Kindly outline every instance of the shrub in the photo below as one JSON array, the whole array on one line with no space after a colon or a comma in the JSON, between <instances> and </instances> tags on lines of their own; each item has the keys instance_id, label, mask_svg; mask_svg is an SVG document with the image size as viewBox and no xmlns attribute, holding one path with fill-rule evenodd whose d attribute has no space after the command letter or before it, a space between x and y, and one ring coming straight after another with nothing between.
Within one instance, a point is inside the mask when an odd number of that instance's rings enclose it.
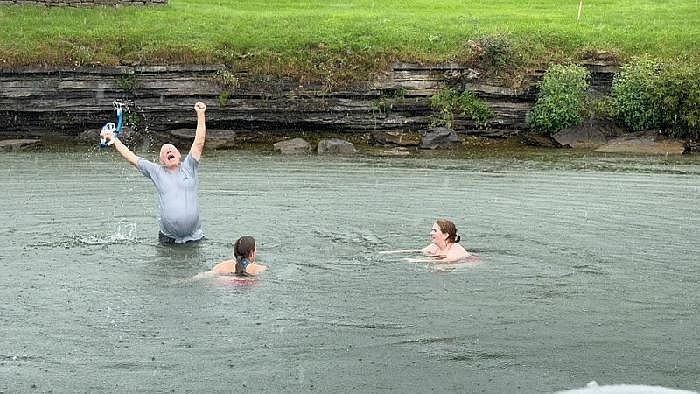
<instances>
[{"instance_id":1,"label":"shrub","mask_svg":"<svg viewBox=\"0 0 700 394\"><path fill-rule=\"evenodd\" d=\"M658 79L658 70L659 66L655 61L648 59L637 59L632 62L624 65L621 70L614 78L612 88L613 101L618 117L627 128L635 131L660 128L661 124L661 114L654 104L656 100L654 92L655 79Z\"/></svg>"},{"instance_id":2,"label":"shrub","mask_svg":"<svg viewBox=\"0 0 700 394\"><path fill-rule=\"evenodd\" d=\"M453 89L443 89L438 94L431 96L431 106L439 111L440 115L435 125L441 125L448 128L453 128L454 118L455 114L466 116L473 120L477 126L484 127L495 115L491 109L472 92L466 91L459 93Z\"/></svg>"},{"instance_id":3,"label":"shrub","mask_svg":"<svg viewBox=\"0 0 700 394\"><path fill-rule=\"evenodd\" d=\"M219 85L221 89L218 96L218 103L220 107L225 107L228 103L230 96L232 92L240 87L240 82L237 76L231 72L225 69L221 70L218 70L216 74L212 77L213 81Z\"/></svg>"},{"instance_id":4,"label":"shrub","mask_svg":"<svg viewBox=\"0 0 700 394\"><path fill-rule=\"evenodd\" d=\"M696 65L683 62L662 63L659 77L654 86L655 107L660 111L661 129L669 135L680 137L696 138L700 137L700 71Z\"/></svg>"},{"instance_id":5,"label":"shrub","mask_svg":"<svg viewBox=\"0 0 700 394\"><path fill-rule=\"evenodd\" d=\"M677 61L663 62L645 58L638 58L623 66L619 74L614 77L612 95L618 119L628 128L635 131L653 129L658 129L667 134L679 137L700 138L700 70L691 62Z\"/></svg>"},{"instance_id":6,"label":"shrub","mask_svg":"<svg viewBox=\"0 0 700 394\"><path fill-rule=\"evenodd\" d=\"M230 91L240 88L240 83L239 78L233 73L225 69L221 69L223 70L218 70L216 74L211 78L222 88Z\"/></svg>"},{"instance_id":7,"label":"shrub","mask_svg":"<svg viewBox=\"0 0 700 394\"><path fill-rule=\"evenodd\" d=\"M514 46L510 38L503 34L496 34L472 40L468 40L466 44L470 50L474 58L479 64L483 68L492 73L496 74L505 70L513 67L519 63Z\"/></svg>"},{"instance_id":8,"label":"shrub","mask_svg":"<svg viewBox=\"0 0 700 394\"><path fill-rule=\"evenodd\" d=\"M402 100L403 100L406 94L406 90L402 88L393 90L385 91L381 91L380 97L372 102L372 111L380 114L387 113L391 112L396 104Z\"/></svg>"},{"instance_id":9,"label":"shrub","mask_svg":"<svg viewBox=\"0 0 700 394\"><path fill-rule=\"evenodd\" d=\"M495 117L495 114L487 104L482 101L472 92L468 91L464 91L458 98L459 110L461 115L470 117L474 121L477 126L485 127L488 122Z\"/></svg>"},{"instance_id":10,"label":"shrub","mask_svg":"<svg viewBox=\"0 0 700 394\"><path fill-rule=\"evenodd\" d=\"M590 119L597 119L614 120L617 115L616 109L613 101L610 96L594 97L589 96L586 101L584 115L585 116Z\"/></svg>"},{"instance_id":11,"label":"shrub","mask_svg":"<svg viewBox=\"0 0 700 394\"><path fill-rule=\"evenodd\" d=\"M134 92L137 82L135 75L121 75L116 78L116 83L119 88L127 92L132 93Z\"/></svg>"},{"instance_id":12,"label":"shrub","mask_svg":"<svg viewBox=\"0 0 700 394\"><path fill-rule=\"evenodd\" d=\"M457 106L458 94L454 89L444 89L430 97L431 106L439 111L439 116L437 121L431 122L434 125L440 125L451 129L453 126L454 114Z\"/></svg>"},{"instance_id":13,"label":"shrub","mask_svg":"<svg viewBox=\"0 0 700 394\"><path fill-rule=\"evenodd\" d=\"M539 85L539 91L537 100L528 119L531 128L536 132L544 134L552 134L562 129L580 124L586 100L586 92L589 86L590 74L588 70L583 67L575 65L553 65L548 69Z\"/></svg>"}]
</instances>

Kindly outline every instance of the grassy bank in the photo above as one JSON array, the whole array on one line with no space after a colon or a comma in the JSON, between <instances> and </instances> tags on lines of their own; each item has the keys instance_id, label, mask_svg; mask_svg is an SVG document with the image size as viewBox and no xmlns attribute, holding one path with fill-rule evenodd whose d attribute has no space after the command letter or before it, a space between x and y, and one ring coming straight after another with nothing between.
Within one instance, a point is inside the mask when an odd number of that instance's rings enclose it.
<instances>
[{"instance_id":1,"label":"grassy bank","mask_svg":"<svg viewBox=\"0 0 700 394\"><path fill-rule=\"evenodd\" d=\"M594 51L609 51L622 60L634 55L648 53L661 58L687 57L700 59L700 5L697 0L621 0L585 1L581 19L577 21L578 1L542 0L480 0L329 0L276 0L264 2L249 0L172 0L164 7L100 7L88 8L0 5L0 65L4 68L23 66L76 66L154 64L193 64L222 63L263 73L322 76L335 73L352 73L379 70L392 61L440 62L450 60L473 61L474 51L466 42L495 36L506 37L507 49L500 45L501 55L509 64L525 67L539 63L581 58Z\"/></svg>"}]
</instances>

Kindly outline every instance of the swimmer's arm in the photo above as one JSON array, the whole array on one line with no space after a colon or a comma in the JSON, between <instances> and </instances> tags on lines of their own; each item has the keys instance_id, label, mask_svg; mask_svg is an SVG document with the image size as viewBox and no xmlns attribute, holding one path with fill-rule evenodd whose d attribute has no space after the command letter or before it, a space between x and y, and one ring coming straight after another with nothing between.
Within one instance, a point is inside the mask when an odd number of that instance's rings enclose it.
<instances>
[{"instance_id":1,"label":"swimmer's arm","mask_svg":"<svg viewBox=\"0 0 700 394\"><path fill-rule=\"evenodd\" d=\"M449 251L445 257L445 260L450 262L454 262L462 260L471 256L471 254L465 249L459 245L454 245L460 247L454 247Z\"/></svg>"},{"instance_id":2,"label":"swimmer's arm","mask_svg":"<svg viewBox=\"0 0 700 394\"><path fill-rule=\"evenodd\" d=\"M431 244L420 250L422 254L430 256L435 256L437 253L437 247L436 245L431 243Z\"/></svg>"},{"instance_id":3,"label":"swimmer's arm","mask_svg":"<svg viewBox=\"0 0 700 394\"><path fill-rule=\"evenodd\" d=\"M422 249L403 249L401 250L379 251L378 253L381 254L393 254L412 253L418 253L422 252Z\"/></svg>"},{"instance_id":4,"label":"swimmer's arm","mask_svg":"<svg viewBox=\"0 0 700 394\"><path fill-rule=\"evenodd\" d=\"M210 278L216 275L217 274L213 271L205 271L207 272L203 272L199 273L190 279L194 280L208 278Z\"/></svg>"},{"instance_id":5,"label":"swimmer's arm","mask_svg":"<svg viewBox=\"0 0 700 394\"><path fill-rule=\"evenodd\" d=\"M436 245L431 243L431 244L421 250L421 253L428 258L409 259L406 261L413 262L417 262L422 263L426 262L431 263L442 263L446 262L446 257L448 256L438 254L438 249Z\"/></svg>"},{"instance_id":6,"label":"swimmer's arm","mask_svg":"<svg viewBox=\"0 0 700 394\"><path fill-rule=\"evenodd\" d=\"M114 143L115 148L121 155L123 157L133 166L137 166L138 162L138 156L127 147L117 138L113 138L112 140Z\"/></svg>"},{"instance_id":7,"label":"swimmer's arm","mask_svg":"<svg viewBox=\"0 0 700 394\"><path fill-rule=\"evenodd\" d=\"M411 263L444 263L447 261L444 261L444 256L432 256L434 257L418 258L408 258L402 259L405 261Z\"/></svg>"},{"instance_id":8,"label":"swimmer's arm","mask_svg":"<svg viewBox=\"0 0 700 394\"><path fill-rule=\"evenodd\" d=\"M136 167L138 163L138 158L135 153L130 150L115 136L113 131L104 131L100 133L101 137L106 139L109 143L114 145L116 150L131 164Z\"/></svg>"},{"instance_id":9,"label":"swimmer's arm","mask_svg":"<svg viewBox=\"0 0 700 394\"><path fill-rule=\"evenodd\" d=\"M202 102L197 102L194 108L197 114L197 125L195 137L190 151L190 155L197 161L200 161L204 146L206 137L206 122L205 117L206 105Z\"/></svg>"}]
</instances>

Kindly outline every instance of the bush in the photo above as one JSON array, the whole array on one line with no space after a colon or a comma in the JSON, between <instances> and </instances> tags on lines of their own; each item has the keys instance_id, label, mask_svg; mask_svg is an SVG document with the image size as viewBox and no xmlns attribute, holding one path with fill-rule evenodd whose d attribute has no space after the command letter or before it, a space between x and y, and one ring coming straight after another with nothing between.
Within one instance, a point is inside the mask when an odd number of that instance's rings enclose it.
<instances>
[{"instance_id":1,"label":"bush","mask_svg":"<svg viewBox=\"0 0 700 394\"><path fill-rule=\"evenodd\" d=\"M434 126L443 126L451 129L453 126L454 116L458 103L458 93L453 89L443 89L435 95L431 96L430 100L432 108L439 110L439 116L436 121L430 122Z\"/></svg>"},{"instance_id":2,"label":"bush","mask_svg":"<svg viewBox=\"0 0 700 394\"><path fill-rule=\"evenodd\" d=\"M496 74L517 65L519 60L513 44L511 40L507 35L501 34L496 34L472 40L468 40L466 44L470 50L474 58L480 66L488 71Z\"/></svg>"},{"instance_id":3,"label":"bush","mask_svg":"<svg viewBox=\"0 0 700 394\"><path fill-rule=\"evenodd\" d=\"M700 137L700 71L695 64L684 62L675 61L662 64L658 81L655 85L654 96L657 100L656 107L661 111L661 130L670 135L683 138L692 138L696 139Z\"/></svg>"},{"instance_id":4,"label":"bush","mask_svg":"<svg viewBox=\"0 0 700 394\"><path fill-rule=\"evenodd\" d=\"M469 117L477 126L484 127L495 115L491 109L472 92L466 90L460 94L453 89L443 89L437 94L431 97L431 106L440 112L440 116L434 124L443 126L449 128L453 127L455 113L456 114Z\"/></svg>"},{"instance_id":5,"label":"bush","mask_svg":"<svg viewBox=\"0 0 700 394\"><path fill-rule=\"evenodd\" d=\"M645 58L638 58L623 66L621 72L615 76L613 83L612 96L618 119L628 128L635 131L653 129L658 129L666 134L683 138L700 138L700 70L690 62L679 61L663 62Z\"/></svg>"},{"instance_id":6,"label":"bush","mask_svg":"<svg viewBox=\"0 0 700 394\"><path fill-rule=\"evenodd\" d=\"M472 92L469 91L465 91L459 96L458 101L460 110L460 114L464 116L469 116L474 121L477 126L485 127L488 122L495 117L495 114L487 104L482 101Z\"/></svg>"},{"instance_id":7,"label":"bush","mask_svg":"<svg viewBox=\"0 0 700 394\"><path fill-rule=\"evenodd\" d=\"M594 97L589 96L586 101L584 115L587 119L602 119L612 121L616 118L617 112L613 101L610 96Z\"/></svg>"},{"instance_id":8,"label":"bush","mask_svg":"<svg viewBox=\"0 0 700 394\"><path fill-rule=\"evenodd\" d=\"M539 91L537 100L528 119L531 128L536 132L543 134L552 134L562 129L580 124L586 100L586 92L589 86L590 74L588 70L583 67L575 65L553 65L548 69L539 85Z\"/></svg>"},{"instance_id":9,"label":"bush","mask_svg":"<svg viewBox=\"0 0 700 394\"><path fill-rule=\"evenodd\" d=\"M622 69L614 78L612 88L613 103L619 120L628 128L634 131L652 129L657 129L661 127L661 112L653 105L656 101L654 87L657 83L659 66L655 61L648 59L638 59L630 63L623 65Z\"/></svg>"}]
</instances>

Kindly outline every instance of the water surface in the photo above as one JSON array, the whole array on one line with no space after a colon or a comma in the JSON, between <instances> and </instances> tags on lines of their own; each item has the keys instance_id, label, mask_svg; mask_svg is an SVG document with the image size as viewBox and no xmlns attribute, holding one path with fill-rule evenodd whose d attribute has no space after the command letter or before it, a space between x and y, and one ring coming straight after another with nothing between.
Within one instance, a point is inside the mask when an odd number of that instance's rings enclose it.
<instances>
[{"instance_id":1,"label":"water surface","mask_svg":"<svg viewBox=\"0 0 700 394\"><path fill-rule=\"evenodd\" d=\"M0 154L2 205L0 299L0 391L119 392L306 392L550 392L597 383L636 383L688 389L700 388L699 314L700 160L696 157L673 159L625 156L581 156L560 160L397 158L286 157L237 152L205 153L200 168L200 193L206 242L197 247L163 247L156 244L155 198L150 182L110 151ZM377 254L383 250L420 248L427 244L429 230L436 216L455 220L466 248L481 255L482 264L441 271L427 264L406 263L401 256ZM232 240L247 233L258 238L258 258L270 267L253 286L233 286L225 281L189 279L230 256Z\"/></svg>"}]
</instances>

